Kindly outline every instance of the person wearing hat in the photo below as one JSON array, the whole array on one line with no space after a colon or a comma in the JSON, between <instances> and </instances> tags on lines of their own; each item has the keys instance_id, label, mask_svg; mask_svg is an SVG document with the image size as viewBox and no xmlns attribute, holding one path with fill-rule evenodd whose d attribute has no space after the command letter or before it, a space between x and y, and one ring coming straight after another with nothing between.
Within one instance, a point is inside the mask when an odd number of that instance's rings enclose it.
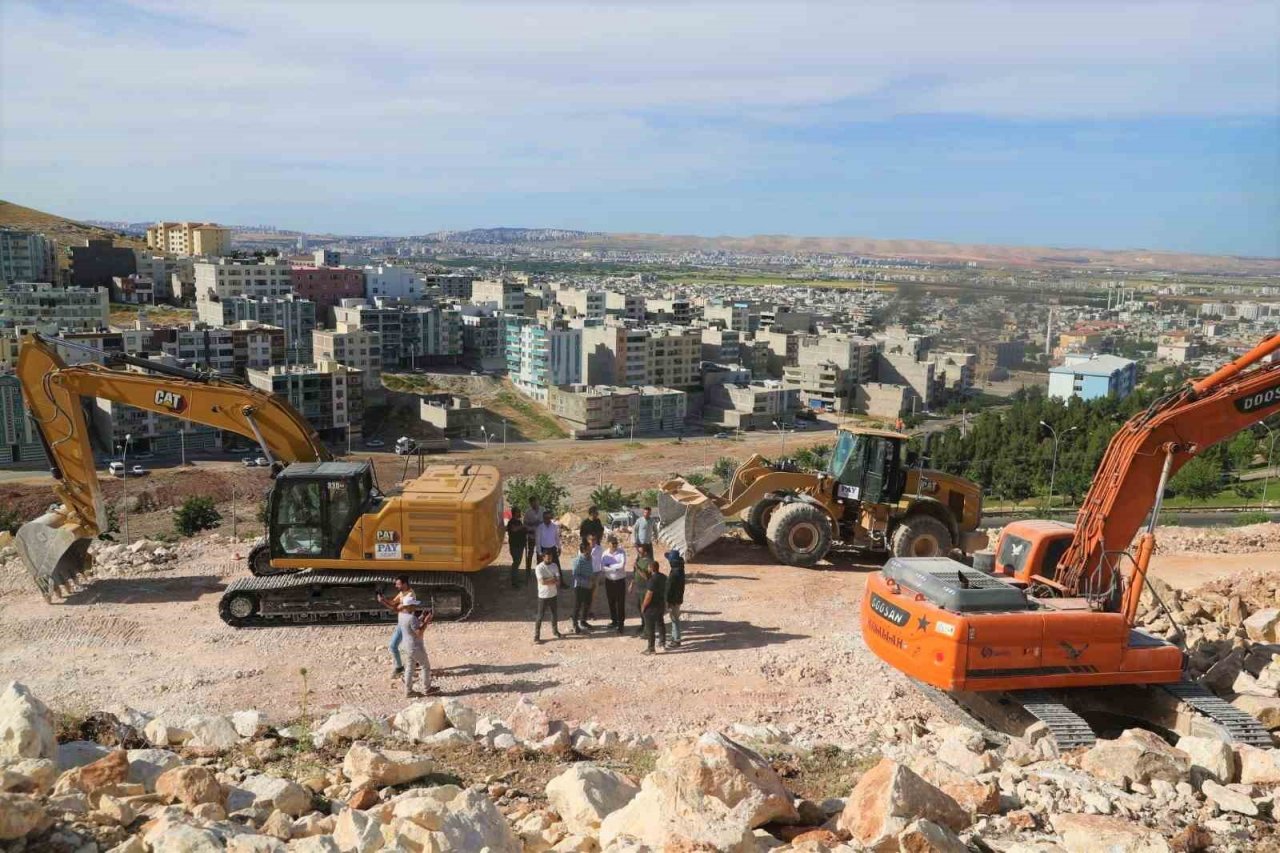
<instances>
[{"instance_id":1,"label":"person wearing hat","mask_svg":"<svg viewBox=\"0 0 1280 853\"><path fill-rule=\"evenodd\" d=\"M399 607L398 622L403 634L401 650L405 658L405 689L407 698L415 696L413 685L417 668L421 667L422 675L423 695L429 695L439 691L431 685L431 669L424 639L425 629L432 619L432 611L423 606L416 596L410 594L403 599Z\"/></svg>"},{"instance_id":2,"label":"person wearing hat","mask_svg":"<svg viewBox=\"0 0 1280 853\"><path fill-rule=\"evenodd\" d=\"M673 549L665 554L669 567L666 588L667 613L670 618L671 628L671 639L668 646L678 648L681 644L682 627L680 622L685 586L685 566L684 559L678 551Z\"/></svg>"}]
</instances>

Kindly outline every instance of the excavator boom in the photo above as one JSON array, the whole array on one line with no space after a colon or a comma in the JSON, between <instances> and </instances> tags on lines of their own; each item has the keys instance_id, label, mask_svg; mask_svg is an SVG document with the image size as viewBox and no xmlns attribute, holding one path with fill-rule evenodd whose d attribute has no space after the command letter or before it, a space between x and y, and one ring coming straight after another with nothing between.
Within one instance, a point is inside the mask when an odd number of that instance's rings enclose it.
<instances>
[{"instance_id":1,"label":"excavator boom","mask_svg":"<svg viewBox=\"0 0 1280 853\"><path fill-rule=\"evenodd\" d=\"M259 443L273 460L287 463L331 460L331 455L307 421L286 402L269 393L234 382L135 359L126 359L155 373L114 370L97 364L67 365L56 349L60 346L98 351L68 342L56 342L37 335L28 335L22 340L16 372L31 416L50 462L60 506L21 527L16 538L17 547L36 584L47 598L52 590L65 585L88 568L87 548L91 539L106 528L106 515L82 402L88 397L98 397L240 434Z\"/></svg>"}]
</instances>

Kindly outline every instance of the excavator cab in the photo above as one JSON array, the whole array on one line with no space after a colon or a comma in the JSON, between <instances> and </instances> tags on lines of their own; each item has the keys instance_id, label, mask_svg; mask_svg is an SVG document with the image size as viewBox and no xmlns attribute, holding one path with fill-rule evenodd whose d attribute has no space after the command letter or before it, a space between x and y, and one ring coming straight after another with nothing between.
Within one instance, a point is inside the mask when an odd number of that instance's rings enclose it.
<instances>
[{"instance_id":1,"label":"excavator cab","mask_svg":"<svg viewBox=\"0 0 1280 853\"><path fill-rule=\"evenodd\" d=\"M276 478L269 497L268 511L270 538L269 546L271 558L293 559L300 558L338 559L353 527L362 514L370 511L379 500L373 482L372 469L370 463L322 462L318 463L296 463L283 469Z\"/></svg>"},{"instance_id":2,"label":"excavator cab","mask_svg":"<svg viewBox=\"0 0 1280 853\"><path fill-rule=\"evenodd\" d=\"M900 500L905 482L905 470L902 464L902 448L906 437L894 433L865 430L856 432L841 431L830 458L828 473L837 483L837 498L857 500L872 503L892 503Z\"/></svg>"}]
</instances>

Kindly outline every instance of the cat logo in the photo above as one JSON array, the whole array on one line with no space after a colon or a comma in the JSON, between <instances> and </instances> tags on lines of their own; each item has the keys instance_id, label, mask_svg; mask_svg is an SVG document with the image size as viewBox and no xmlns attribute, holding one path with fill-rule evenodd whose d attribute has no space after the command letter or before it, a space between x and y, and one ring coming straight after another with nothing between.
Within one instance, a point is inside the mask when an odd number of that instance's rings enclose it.
<instances>
[{"instance_id":1,"label":"cat logo","mask_svg":"<svg viewBox=\"0 0 1280 853\"><path fill-rule=\"evenodd\" d=\"M171 391L156 390L154 402L158 406L162 406L174 412L180 413L184 411L186 407L186 401L183 395Z\"/></svg>"}]
</instances>

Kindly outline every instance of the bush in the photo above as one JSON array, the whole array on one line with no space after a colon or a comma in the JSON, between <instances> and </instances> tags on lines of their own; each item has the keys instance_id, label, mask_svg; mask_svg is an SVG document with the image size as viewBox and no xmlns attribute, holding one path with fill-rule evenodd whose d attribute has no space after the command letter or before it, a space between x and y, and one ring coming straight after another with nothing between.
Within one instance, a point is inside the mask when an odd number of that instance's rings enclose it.
<instances>
[{"instance_id":1,"label":"bush","mask_svg":"<svg viewBox=\"0 0 1280 853\"><path fill-rule=\"evenodd\" d=\"M707 485L712 479L709 475L699 472L694 472L683 475L684 480L694 487L701 488Z\"/></svg>"},{"instance_id":2,"label":"bush","mask_svg":"<svg viewBox=\"0 0 1280 853\"><path fill-rule=\"evenodd\" d=\"M720 457L715 462L712 467L713 474L727 485L732 479L738 467L736 461L729 457Z\"/></svg>"},{"instance_id":3,"label":"bush","mask_svg":"<svg viewBox=\"0 0 1280 853\"><path fill-rule=\"evenodd\" d=\"M592 491L590 495L590 502L603 513L618 511L629 505L634 505L639 498L636 494L624 494L619 487L609 484L603 484Z\"/></svg>"},{"instance_id":4,"label":"bush","mask_svg":"<svg viewBox=\"0 0 1280 853\"><path fill-rule=\"evenodd\" d=\"M21 518L17 511L11 508L0 507L0 532L6 531L10 533L16 533L21 523Z\"/></svg>"},{"instance_id":5,"label":"bush","mask_svg":"<svg viewBox=\"0 0 1280 853\"><path fill-rule=\"evenodd\" d=\"M1176 495L1196 499L1205 499L1215 496L1221 488L1221 467L1207 457L1199 456L1188 461L1168 483L1168 488Z\"/></svg>"},{"instance_id":6,"label":"bush","mask_svg":"<svg viewBox=\"0 0 1280 853\"><path fill-rule=\"evenodd\" d=\"M190 536L202 530L217 528L221 521L221 515L217 510L212 498L204 496L193 496L186 499L182 505L174 511L174 527L177 532L183 535Z\"/></svg>"},{"instance_id":7,"label":"bush","mask_svg":"<svg viewBox=\"0 0 1280 853\"><path fill-rule=\"evenodd\" d=\"M508 504L516 504L523 510L529 507L531 499L536 498L543 510L551 512L553 516L558 516L562 509L562 505L568 496L568 490L548 474L543 473L531 478L515 477L508 481L506 491Z\"/></svg>"},{"instance_id":8,"label":"bush","mask_svg":"<svg viewBox=\"0 0 1280 853\"><path fill-rule=\"evenodd\" d=\"M1270 514L1259 510L1242 512L1234 516L1232 520L1232 526L1241 527L1255 524L1266 523L1270 521Z\"/></svg>"},{"instance_id":9,"label":"bush","mask_svg":"<svg viewBox=\"0 0 1280 853\"><path fill-rule=\"evenodd\" d=\"M659 490L655 488L650 488L642 491L637 497L637 505L641 507L647 507L656 508L659 500Z\"/></svg>"}]
</instances>

